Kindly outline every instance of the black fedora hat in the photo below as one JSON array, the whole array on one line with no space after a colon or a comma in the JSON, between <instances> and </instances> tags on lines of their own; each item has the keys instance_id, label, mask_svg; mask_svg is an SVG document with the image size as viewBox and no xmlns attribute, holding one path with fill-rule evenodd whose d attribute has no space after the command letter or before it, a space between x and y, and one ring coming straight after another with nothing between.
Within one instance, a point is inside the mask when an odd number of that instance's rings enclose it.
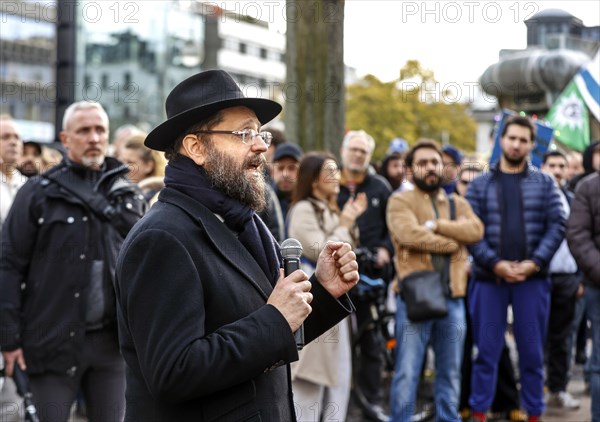
<instances>
[{"instance_id":1,"label":"black fedora hat","mask_svg":"<svg viewBox=\"0 0 600 422\"><path fill-rule=\"evenodd\" d=\"M166 108L167 120L159 125L150 132L145 141L146 146L155 150L164 151L173 144L177 137L194 124L226 108L238 106L244 106L254 111L261 124L267 123L279 114L282 109L281 105L274 101L260 98L247 98L230 75L222 70L210 70L196 74L181 82L171 91L166 100Z\"/></svg>"}]
</instances>

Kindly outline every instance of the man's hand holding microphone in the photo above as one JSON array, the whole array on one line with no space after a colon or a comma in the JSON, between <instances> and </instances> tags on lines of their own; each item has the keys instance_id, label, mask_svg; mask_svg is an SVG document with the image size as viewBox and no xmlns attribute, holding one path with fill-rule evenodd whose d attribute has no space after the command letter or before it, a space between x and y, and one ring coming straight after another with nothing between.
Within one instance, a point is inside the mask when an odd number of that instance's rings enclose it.
<instances>
[{"instance_id":1,"label":"man's hand holding microphone","mask_svg":"<svg viewBox=\"0 0 600 422\"><path fill-rule=\"evenodd\" d=\"M303 250L296 239L288 239L282 243L282 254L284 258L284 268L276 285L267 302L277 308L288 322L293 333L294 331L298 350L304 346L302 324L312 310L311 303L313 299L312 293L310 292L312 285L307 274L299 268L299 259ZM318 256L315 274L320 283L333 297L338 298L349 291L359 281L358 264L351 246L347 243L329 241Z\"/></svg>"}]
</instances>

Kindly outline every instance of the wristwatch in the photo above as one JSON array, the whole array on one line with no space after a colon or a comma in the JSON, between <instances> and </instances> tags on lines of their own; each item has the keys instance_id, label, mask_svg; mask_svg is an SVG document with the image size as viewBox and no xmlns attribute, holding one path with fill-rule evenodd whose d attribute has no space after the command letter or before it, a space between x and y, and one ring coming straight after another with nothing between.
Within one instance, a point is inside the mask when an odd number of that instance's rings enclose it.
<instances>
[{"instance_id":1,"label":"wristwatch","mask_svg":"<svg viewBox=\"0 0 600 422\"><path fill-rule=\"evenodd\" d=\"M432 231L436 228L436 224L435 221L431 220L427 220L424 224L424 225L428 230Z\"/></svg>"}]
</instances>

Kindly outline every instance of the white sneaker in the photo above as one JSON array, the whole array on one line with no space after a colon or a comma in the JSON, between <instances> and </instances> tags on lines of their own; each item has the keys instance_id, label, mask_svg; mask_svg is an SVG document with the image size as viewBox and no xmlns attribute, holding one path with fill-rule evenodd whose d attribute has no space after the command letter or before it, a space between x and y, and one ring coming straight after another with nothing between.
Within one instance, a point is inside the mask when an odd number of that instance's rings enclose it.
<instances>
[{"instance_id":1,"label":"white sneaker","mask_svg":"<svg viewBox=\"0 0 600 422\"><path fill-rule=\"evenodd\" d=\"M563 391L556 393L550 393L547 402L548 407L553 407L569 409L577 409L581 406L579 400L573 398L568 392Z\"/></svg>"}]
</instances>

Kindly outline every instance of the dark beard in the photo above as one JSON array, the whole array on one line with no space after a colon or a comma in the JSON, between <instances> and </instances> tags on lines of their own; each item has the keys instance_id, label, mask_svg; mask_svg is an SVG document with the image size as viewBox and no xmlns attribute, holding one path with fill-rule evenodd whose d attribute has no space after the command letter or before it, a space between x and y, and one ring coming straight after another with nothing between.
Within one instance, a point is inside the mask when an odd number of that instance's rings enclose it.
<instances>
[{"instance_id":1,"label":"dark beard","mask_svg":"<svg viewBox=\"0 0 600 422\"><path fill-rule=\"evenodd\" d=\"M413 177L413 183L421 190L430 193L436 191L441 187L442 181L441 177L437 177L437 181L432 184L428 184L426 183L424 178L422 179L416 178L418 177ZM424 177L425 178L429 176L429 174Z\"/></svg>"},{"instance_id":2,"label":"dark beard","mask_svg":"<svg viewBox=\"0 0 600 422\"><path fill-rule=\"evenodd\" d=\"M266 160L263 155L255 155L245 159L241 166L237 165L233 158L217 150L208 142L206 146L207 160L203 166L210 182L218 189L226 195L259 212L265 209L267 204L266 195L266 185L264 173L260 167L257 170L258 175L249 178L246 173L246 169L251 165L260 165L265 166Z\"/></svg>"},{"instance_id":3,"label":"dark beard","mask_svg":"<svg viewBox=\"0 0 600 422\"><path fill-rule=\"evenodd\" d=\"M34 176L38 174L38 169L33 165L31 166L22 167L18 168L18 169L21 174L29 178Z\"/></svg>"},{"instance_id":4,"label":"dark beard","mask_svg":"<svg viewBox=\"0 0 600 422\"><path fill-rule=\"evenodd\" d=\"M403 181L403 176L399 177L389 177L388 180L392 188L392 191L394 191L400 187Z\"/></svg>"},{"instance_id":5,"label":"dark beard","mask_svg":"<svg viewBox=\"0 0 600 422\"><path fill-rule=\"evenodd\" d=\"M516 159L510 158L507 154L503 153L503 156L506 161L512 166L519 166L524 162L525 158L525 157L520 158Z\"/></svg>"}]
</instances>

